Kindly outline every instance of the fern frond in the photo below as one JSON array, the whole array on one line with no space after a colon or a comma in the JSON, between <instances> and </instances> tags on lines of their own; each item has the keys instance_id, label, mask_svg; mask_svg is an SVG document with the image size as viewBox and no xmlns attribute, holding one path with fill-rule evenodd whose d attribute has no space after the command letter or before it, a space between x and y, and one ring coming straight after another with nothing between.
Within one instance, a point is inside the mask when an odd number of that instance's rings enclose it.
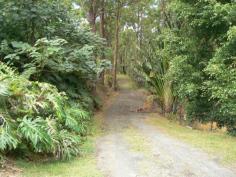
<instances>
[{"instance_id":1,"label":"fern frond","mask_svg":"<svg viewBox=\"0 0 236 177\"><path fill-rule=\"evenodd\" d=\"M2 118L4 123L3 126L0 127L0 151L2 151L16 149L17 146L19 142L15 134L14 135L14 131L11 126L9 120L8 120L2 116L0 117Z\"/></svg>"},{"instance_id":2,"label":"fern frond","mask_svg":"<svg viewBox=\"0 0 236 177\"><path fill-rule=\"evenodd\" d=\"M50 150L52 146L52 140L50 136L49 136L47 132L46 121L39 117L38 117L35 119L30 118L26 116L21 120L21 123L19 124L18 131L21 135L22 137L31 143L36 152L40 152L45 149L48 150L46 149ZM41 143L43 146L42 148L40 145Z\"/></svg>"},{"instance_id":3,"label":"fern frond","mask_svg":"<svg viewBox=\"0 0 236 177\"><path fill-rule=\"evenodd\" d=\"M70 133L69 132L65 130L61 130L58 135L58 139L59 143L57 144L57 148L55 149L55 153L58 158L69 159L70 159L75 156L79 154L79 146L81 142L80 137L77 135Z\"/></svg>"}]
</instances>

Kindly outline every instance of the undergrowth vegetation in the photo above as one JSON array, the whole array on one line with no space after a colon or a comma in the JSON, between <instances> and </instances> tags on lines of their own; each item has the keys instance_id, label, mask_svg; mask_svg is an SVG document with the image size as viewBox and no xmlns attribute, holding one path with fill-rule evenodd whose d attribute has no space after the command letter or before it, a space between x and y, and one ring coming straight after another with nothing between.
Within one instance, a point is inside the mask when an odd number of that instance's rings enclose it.
<instances>
[{"instance_id":1,"label":"undergrowth vegetation","mask_svg":"<svg viewBox=\"0 0 236 177\"><path fill-rule=\"evenodd\" d=\"M73 9L71 2L61 1L51 1L45 0L41 1L27 0L16 1L4 0L0 2L0 107L0 156L11 155L29 158L35 154L54 158L55 159L69 159L79 154L81 145L88 131L88 127L94 108L99 107L99 102L94 93L97 82L104 70L110 68L110 62L104 59L106 55L105 41L81 23L80 19Z\"/></svg>"},{"instance_id":2,"label":"undergrowth vegetation","mask_svg":"<svg viewBox=\"0 0 236 177\"><path fill-rule=\"evenodd\" d=\"M211 123L220 128L226 128L231 135L236 135L236 64L236 5L235 0L144 0L137 1L127 0L0 0L0 158L13 154L28 158L35 155L51 157L57 159L69 159L79 154L80 146L88 131L88 125L95 109L101 105L96 95L96 90L99 84L106 84L116 90L119 73L130 75L136 82L138 86L144 86L153 94L149 97L158 102L163 114L178 115L178 120L183 121L192 126L196 123ZM123 83L124 89L135 89L136 84ZM112 69L110 61L113 57Z\"/></svg>"},{"instance_id":3,"label":"undergrowth vegetation","mask_svg":"<svg viewBox=\"0 0 236 177\"><path fill-rule=\"evenodd\" d=\"M72 177L78 176L83 177L103 177L102 173L101 173L97 167L96 157L95 142L95 138L101 135L103 132L102 128L103 124L103 113L98 113L100 114L96 114L94 119L90 121L89 126L88 135L85 141L80 147L80 157L74 158L70 160L56 161L58 160L51 160L47 162L43 161L42 159L38 161L31 161L29 162L18 159L16 162L17 166L23 169L22 176L27 177L33 177L31 176L38 177L44 176L57 177L65 177L63 176Z\"/></svg>"},{"instance_id":4,"label":"undergrowth vegetation","mask_svg":"<svg viewBox=\"0 0 236 177\"><path fill-rule=\"evenodd\" d=\"M0 62L0 80L1 86L0 90L1 104L1 118L2 126L1 124L0 148L2 152L8 152L13 150L25 152L45 153L52 154L59 158L69 158L79 153L78 147L81 142L81 136L86 135L86 123L89 119L90 115L83 106L69 99L64 92L59 92L55 86L43 82L31 81L17 74L10 68L1 62Z\"/></svg>"},{"instance_id":5,"label":"undergrowth vegetation","mask_svg":"<svg viewBox=\"0 0 236 177\"><path fill-rule=\"evenodd\" d=\"M158 1L148 1L129 7L124 10L124 29L121 36L121 51L122 61L127 61L122 66L121 71L127 72L139 83L146 86L156 98L162 109L163 114L170 113L179 114L179 121L186 121L191 127L195 122L206 123L216 123L219 128L226 127L228 131L231 135L235 135L236 129L235 78L235 71L236 23L235 19L236 4L234 0L196 0L192 1L182 0L162 0ZM123 40L129 41L128 48L123 55L123 48L128 45ZM137 27L132 31L132 26Z\"/></svg>"}]
</instances>

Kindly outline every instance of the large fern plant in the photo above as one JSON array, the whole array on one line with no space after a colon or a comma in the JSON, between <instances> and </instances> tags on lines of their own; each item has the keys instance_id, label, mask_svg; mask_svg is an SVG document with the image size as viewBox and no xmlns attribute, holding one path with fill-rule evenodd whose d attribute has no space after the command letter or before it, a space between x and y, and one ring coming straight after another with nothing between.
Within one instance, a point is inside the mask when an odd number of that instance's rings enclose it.
<instances>
[{"instance_id":1,"label":"large fern plant","mask_svg":"<svg viewBox=\"0 0 236 177\"><path fill-rule=\"evenodd\" d=\"M26 152L39 153L46 153L54 155L56 157L65 158L69 158L79 153L79 145L81 142L81 137L87 132L87 123L89 119L89 113L83 110L81 105L68 101L66 94L57 90L56 87L46 83L34 82L27 79L17 74L10 68L4 64L0 63L0 117L1 121L0 132L0 152L3 154L12 150L16 151L24 145Z\"/></svg>"}]
</instances>

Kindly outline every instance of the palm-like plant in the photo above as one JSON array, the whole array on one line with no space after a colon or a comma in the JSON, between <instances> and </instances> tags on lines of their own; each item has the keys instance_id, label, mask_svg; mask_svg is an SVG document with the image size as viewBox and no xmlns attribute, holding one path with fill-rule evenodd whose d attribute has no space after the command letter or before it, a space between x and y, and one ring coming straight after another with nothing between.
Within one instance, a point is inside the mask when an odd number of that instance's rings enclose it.
<instances>
[{"instance_id":1,"label":"palm-like plant","mask_svg":"<svg viewBox=\"0 0 236 177\"><path fill-rule=\"evenodd\" d=\"M143 74L147 82L151 87L151 91L156 95L162 107L163 112L170 113L173 109L174 96L173 95L172 86L171 82L166 76L168 72L169 66L169 59L162 55L160 50L156 47L155 43L150 43L150 45L145 49L142 52L144 59L145 59L143 63L141 63L141 68L143 72Z\"/></svg>"}]
</instances>

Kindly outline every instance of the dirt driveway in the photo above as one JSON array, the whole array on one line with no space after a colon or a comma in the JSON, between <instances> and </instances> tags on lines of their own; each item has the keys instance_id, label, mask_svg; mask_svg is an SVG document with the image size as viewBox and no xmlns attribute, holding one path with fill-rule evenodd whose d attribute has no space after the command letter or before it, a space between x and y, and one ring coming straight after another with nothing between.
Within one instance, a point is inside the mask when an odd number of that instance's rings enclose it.
<instances>
[{"instance_id":1,"label":"dirt driveway","mask_svg":"<svg viewBox=\"0 0 236 177\"><path fill-rule=\"evenodd\" d=\"M152 126L145 123L145 118L148 117L148 113L139 113L134 110L136 110L143 105L144 95L142 91L123 87L128 81L124 79L120 81L121 88L117 96L110 107L105 111L105 126L106 132L104 136L98 139L97 144L97 154L98 166L103 172L105 177L236 177L235 173L217 163L217 161L206 153L189 145L164 134L155 127Z\"/></svg>"}]
</instances>

